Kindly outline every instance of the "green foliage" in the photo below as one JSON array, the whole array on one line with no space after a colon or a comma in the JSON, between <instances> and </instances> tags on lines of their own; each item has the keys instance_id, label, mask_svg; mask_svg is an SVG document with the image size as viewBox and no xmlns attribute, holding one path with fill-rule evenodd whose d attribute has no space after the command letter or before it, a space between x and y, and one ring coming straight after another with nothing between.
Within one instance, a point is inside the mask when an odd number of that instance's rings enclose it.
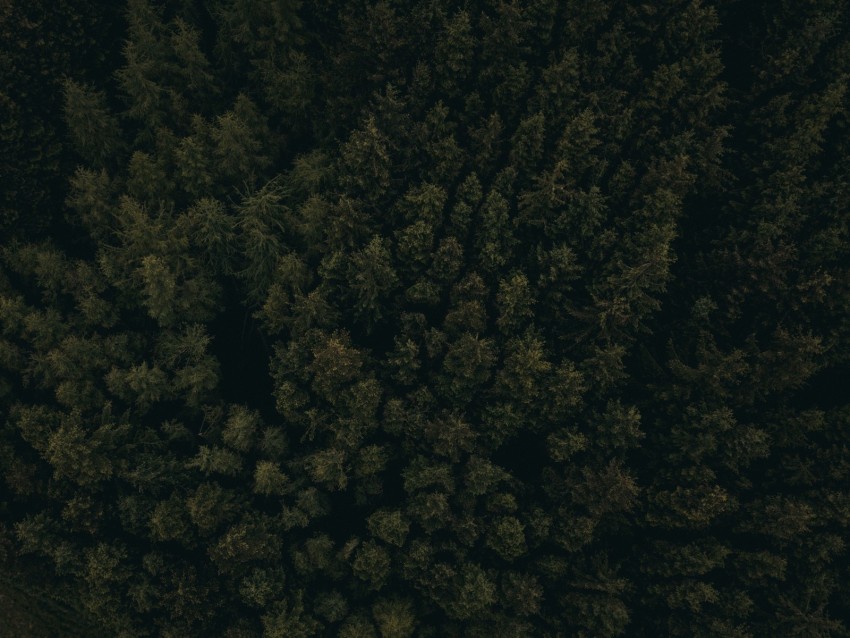
<instances>
[{"instance_id":1,"label":"green foliage","mask_svg":"<svg viewBox=\"0 0 850 638\"><path fill-rule=\"evenodd\" d=\"M0 527L0 561L25 563L65 584L111 636L343 636L839 636L847 634L848 416L844 386L850 359L847 197L850 24L845 0L753 6L740 2L397 2L335 3L129 0L121 22L86 5L5 2L0 8L1 162L9 174L0 203ZM96 50L116 51L117 72Z\"/></svg>"},{"instance_id":2,"label":"green foliage","mask_svg":"<svg viewBox=\"0 0 850 638\"><path fill-rule=\"evenodd\" d=\"M413 635L416 627L416 622L411 603L406 600L384 600L377 601L373 607L373 615L381 638L408 638Z\"/></svg>"},{"instance_id":3,"label":"green foliage","mask_svg":"<svg viewBox=\"0 0 850 638\"><path fill-rule=\"evenodd\" d=\"M83 159L97 167L101 166L120 149L121 137L117 119L109 111L105 102L105 96L102 92L94 91L69 79L64 85L64 110L68 128L71 132L75 146Z\"/></svg>"},{"instance_id":4,"label":"green foliage","mask_svg":"<svg viewBox=\"0 0 850 638\"><path fill-rule=\"evenodd\" d=\"M411 526L404 519L401 512L397 511L377 511L366 520L370 531L375 537L380 539L387 543L398 546L402 546Z\"/></svg>"}]
</instances>

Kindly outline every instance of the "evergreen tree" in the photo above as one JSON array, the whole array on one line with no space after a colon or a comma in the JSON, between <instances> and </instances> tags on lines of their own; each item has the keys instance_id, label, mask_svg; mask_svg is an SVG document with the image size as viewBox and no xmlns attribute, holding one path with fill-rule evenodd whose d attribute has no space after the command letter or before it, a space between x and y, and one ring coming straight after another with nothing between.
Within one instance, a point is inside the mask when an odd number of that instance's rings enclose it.
<instances>
[{"instance_id":1,"label":"evergreen tree","mask_svg":"<svg viewBox=\"0 0 850 638\"><path fill-rule=\"evenodd\" d=\"M844 0L781 2L769 9L735 1L592 2L344 2L335 3L129 0L113 44L124 52L116 71L91 51L103 19L90 7L0 7L5 109L3 164L12 168L0 210L0 557L17 569L47 569L110 635L131 636L739 636L839 636L847 634L848 406L843 391L850 353L847 313L848 6ZM29 104L27 47L57 51L40 69L49 117ZM40 34L67 22L50 48Z\"/></svg>"}]
</instances>

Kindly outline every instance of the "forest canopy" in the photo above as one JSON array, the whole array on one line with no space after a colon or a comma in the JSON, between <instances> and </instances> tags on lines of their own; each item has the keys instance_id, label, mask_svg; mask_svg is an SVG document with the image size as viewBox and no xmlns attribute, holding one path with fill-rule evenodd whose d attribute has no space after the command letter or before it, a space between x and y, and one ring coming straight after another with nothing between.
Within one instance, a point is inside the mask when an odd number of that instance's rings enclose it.
<instances>
[{"instance_id":1,"label":"forest canopy","mask_svg":"<svg viewBox=\"0 0 850 638\"><path fill-rule=\"evenodd\" d=\"M850 4L845 0L621 0L377 0L313 3L296 0L135 0L106 4L9 0L0 4L0 459L0 570L42 598L61 598L68 610L51 635L163 636L405 638L850 636L850 65Z\"/></svg>"}]
</instances>

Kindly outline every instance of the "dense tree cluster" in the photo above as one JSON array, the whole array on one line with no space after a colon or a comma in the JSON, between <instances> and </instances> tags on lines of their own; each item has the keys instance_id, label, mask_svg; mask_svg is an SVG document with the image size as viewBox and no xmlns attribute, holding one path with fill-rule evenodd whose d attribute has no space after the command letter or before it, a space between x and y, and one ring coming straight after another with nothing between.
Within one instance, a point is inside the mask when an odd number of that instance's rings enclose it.
<instances>
[{"instance_id":1,"label":"dense tree cluster","mask_svg":"<svg viewBox=\"0 0 850 638\"><path fill-rule=\"evenodd\" d=\"M847 636L850 632L850 393L850 7L845 0L486 1L380 0L334 3L128 0L122 17L68 5L11 1L0 7L2 104L12 115L0 129L6 186L0 200L0 559L49 569L114 636L343 637ZM51 53L36 70L27 53L34 47ZM99 45L123 52L115 61L93 53Z\"/></svg>"}]
</instances>

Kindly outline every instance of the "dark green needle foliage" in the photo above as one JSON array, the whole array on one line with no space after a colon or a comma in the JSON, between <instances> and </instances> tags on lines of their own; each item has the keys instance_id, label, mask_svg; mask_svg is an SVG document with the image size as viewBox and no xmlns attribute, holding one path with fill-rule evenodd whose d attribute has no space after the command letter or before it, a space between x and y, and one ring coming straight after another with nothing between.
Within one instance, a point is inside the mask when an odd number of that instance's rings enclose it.
<instances>
[{"instance_id":1,"label":"dark green needle foliage","mask_svg":"<svg viewBox=\"0 0 850 638\"><path fill-rule=\"evenodd\" d=\"M94 6L0 1L3 186L0 207L0 562L17 574L46 573L79 617L55 635L76 635L82 625L121 638L208 636L248 637L730 637L850 636L850 269L850 4L845 1L668 0L648 2L380 0L364 2L129 0L116 16Z\"/></svg>"}]
</instances>

